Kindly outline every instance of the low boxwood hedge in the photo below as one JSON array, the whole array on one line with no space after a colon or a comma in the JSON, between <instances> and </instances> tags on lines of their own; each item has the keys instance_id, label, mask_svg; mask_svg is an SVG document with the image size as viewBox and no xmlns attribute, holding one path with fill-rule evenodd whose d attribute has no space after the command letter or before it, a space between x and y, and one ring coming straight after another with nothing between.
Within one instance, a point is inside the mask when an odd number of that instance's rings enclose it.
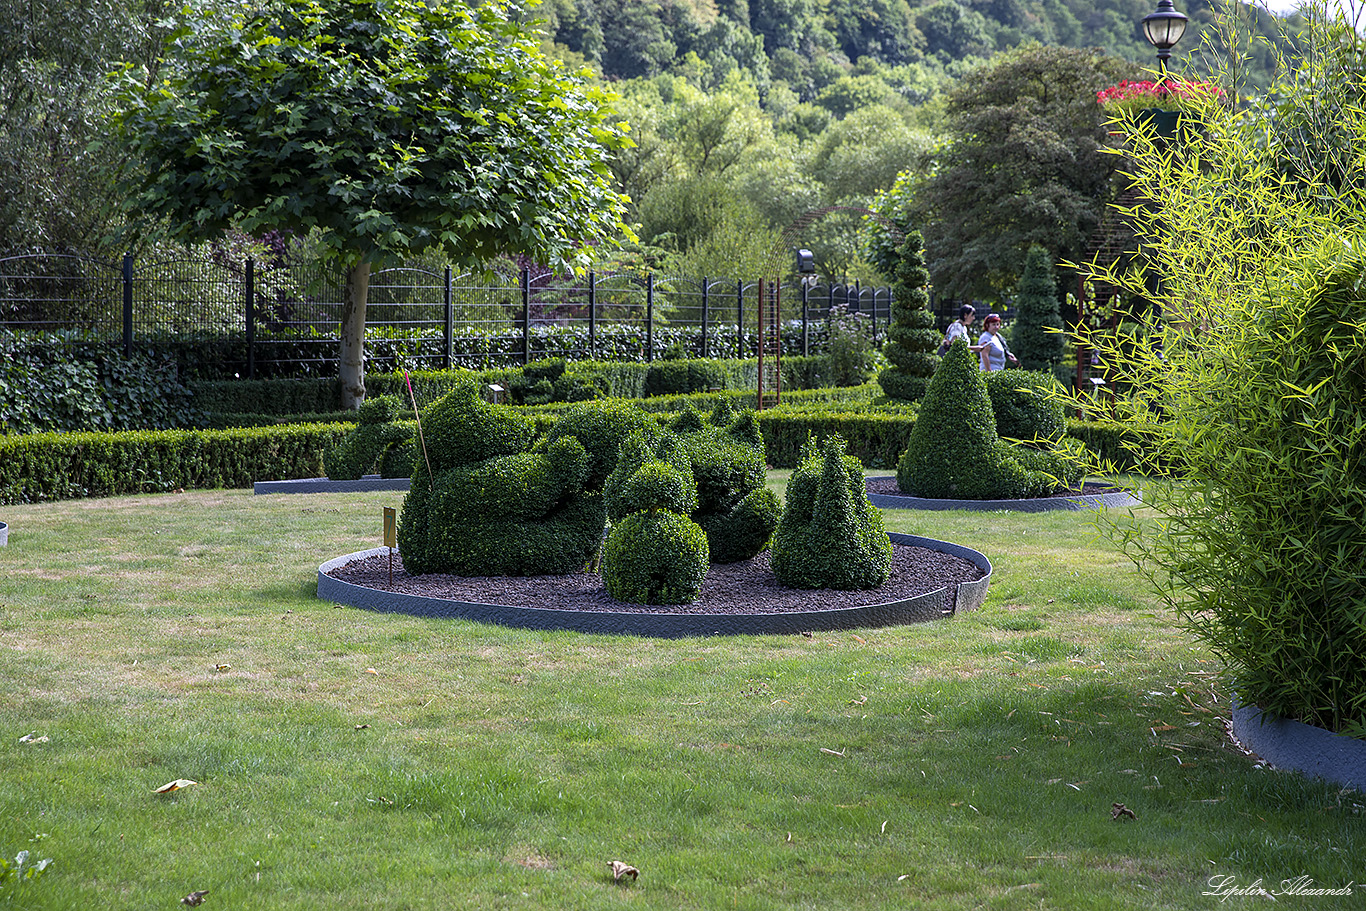
<instances>
[{"instance_id":1,"label":"low boxwood hedge","mask_svg":"<svg viewBox=\"0 0 1366 911\"><path fill-rule=\"evenodd\" d=\"M243 488L259 480L317 477L322 473L323 452L340 442L354 424L325 424L209 431L134 431L107 433L54 433L0 436L0 504L175 490L179 488Z\"/></svg>"}]
</instances>

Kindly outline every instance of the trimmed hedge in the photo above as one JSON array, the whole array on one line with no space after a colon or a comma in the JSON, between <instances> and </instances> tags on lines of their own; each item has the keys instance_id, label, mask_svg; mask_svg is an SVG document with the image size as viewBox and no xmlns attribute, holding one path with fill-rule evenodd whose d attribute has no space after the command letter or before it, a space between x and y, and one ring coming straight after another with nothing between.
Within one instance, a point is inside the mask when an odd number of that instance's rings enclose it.
<instances>
[{"instance_id":1,"label":"trimmed hedge","mask_svg":"<svg viewBox=\"0 0 1366 911\"><path fill-rule=\"evenodd\" d=\"M1141 429L1112 422L1093 422L1070 420L1066 423L1068 436L1082 442L1102 466L1111 467L1116 471L1141 472L1153 465L1155 457L1149 436Z\"/></svg>"},{"instance_id":2,"label":"trimmed hedge","mask_svg":"<svg viewBox=\"0 0 1366 911\"><path fill-rule=\"evenodd\" d=\"M327 477L332 480L356 480L371 472L377 472L384 478L411 477L418 444L415 421L397 422L401 403L397 397L385 395L366 400L356 413L358 424L342 443L326 452L324 458L324 467Z\"/></svg>"},{"instance_id":3,"label":"trimmed hedge","mask_svg":"<svg viewBox=\"0 0 1366 911\"><path fill-rule=\"evenodd\" d=\"M534 361L525 368L510 367L481 370L411 371L406 382L403 373L372 373L365 377L367 396L395 395L404 403L410 402L408 382L420 407L435 401L463 383L496 384L544 399L526 398L526 404L565 403L592 397L639 399L652 396L705 393L714 389L731 390L753 397L757 381L757 359L703 359L645 362L580 361L566 363L560 359ZM293 379L201 381L189 383L193 406L208 414L207 421L221 423L224 415L250 416L254 423L262 415L327 414L341 409L340 388L336 378L299 378ZM833 371L826 356L792 356L782 359L783 388L788 391L826 388Z\"/></svg>"},{"instance_id":4,"label":"trimmed hedge","mask_svg":"<svg viewBox=\"0 0 1366 911\"><path fill-rule=\"evenodd\" d=\"M141 431L0 436L0 503L7 504L197 488L244 488L259 480L306 478L321 476L323 453L340 442L354 425L329 424L211 431Z\"/></svg>"},{"instance_id":5,"label":"trimmed hedge","mask_svg":"<svg viewBox=\"0 0 1366 911\"><path fill-rule=\"evenodd\" d=\"M1066 434L1066 414L1064 403L1066 391L1051 373L1009 369L983 374L995 419L999 437L1024 441L1043 440L1055 442Z\"/></svg>"},{"instance_id":6,"label":"trimmed hedge","mask_svg":"<svg viewBox=\"0 0 1366 911\"><path fill-rule=\"evenodd\" d=\"M756 419L764 438L768 464L776 468L794 468L798 466L802 449L808 439L820 440L837 435L847 441L848 452L868 468L893 468L906 448L916 419L910 414L805 410L783 407L756 413Z\"/></svg>"}]
</instances>

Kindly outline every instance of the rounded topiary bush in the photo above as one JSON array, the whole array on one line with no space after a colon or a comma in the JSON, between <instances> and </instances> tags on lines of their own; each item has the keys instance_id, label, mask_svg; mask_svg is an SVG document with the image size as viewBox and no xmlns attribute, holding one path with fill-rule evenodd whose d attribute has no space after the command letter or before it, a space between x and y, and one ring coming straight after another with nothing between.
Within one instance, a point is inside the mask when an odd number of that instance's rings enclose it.
<instances>
[{"instance_id":1,"label":"rounded topiary bush","mask_svg":"<svg viewBox=\"0 0 1366 911\"><path fill-rule=\"evenodd\" d=\"M1063 485L1054 473L1033 469L1034 457L1020 455L1031 451L1000 440L985 380L965 340L956 339L930 384L897 471L898 485L903 493L916 497L954 499L1017 499L1044 496Z\"/></svg>"},{"instance_id":2,"label":"rounded topiary bush","mask_svg":"<svg viewBox=\"0 0 1366 911\"><path fill-rule=\"evenodd\" d=\"M771 566L780 583L794 588L851 590L876 588L886 581L890 573L892 548L879 511L869 503L860 461L844 454L845 442L837 435L832 435L819 444L808 443L787 487L787 501L771 544Z\"/></svg>"},{"instance_id":3,"label":"rounded topiary bush","mask_svg":"<svg viewBox=\"0 0 1366 911\"><path fill-rule=\"evenodd\" d=\"M992 372L984 375L985 382L995 419L997 432L1000 437L1018 440L1056 442L1066 435L1065 389L1051 373L1012 369Z\"/></svg>"},{"instance_id":4,"label":"rounded topiary bush","mask_svg":"<svg viewBox=\"0 0 1366 911\"><path fill-rule=\"evenodd\" d=\"M681 604L696 601L709 565L709 554L706 535L700 527L685 516L664 509L633 513L614 526L605 546L603 561L603 581L608 593L617 600L637 604Z\"/></svg>"},{"instance_id":5,"label":"rounded topiary bush","mask_svg":"<svg viewBox=\"0 0 1366 911\"><path fill-rule=\"evenodd\" d=\"M635 433L622 444L615 468L607 481L605 491L607 515L615 523L634 513L651 509L665 509L688 516L697 506L697 489L688 455L672 434L665 434L652 447L641 433Z\"/></svg>"},{"instance_id":6,"label":"rounded topiary bush","mask_svg":"<svg viewBox=\"0 0 1366 911\"><path fill-rule=\"evenodd\" d=\"M782 507L777 495L766 487L752 491L728 511L708 516L702 526L707 536L711 562L723 564L751 559L767 547L780 518Z\"/></svg>"},{"instance_id":7,"label":"rounded topiary bush","mask_svg":"<svg viewBox=\"0 0 1366 911\"><path fill-rule=\"evenodd\" d=\"M658 422L650 415L628 402L618 401L589 401L574 406L566 411L546 434L546 443L568 436L578 439L590 455L589 475L585 487L601 490L615 467L622 442L638 432L650 443L657 441L661 433Z\"/></svg>"}]
</instances>

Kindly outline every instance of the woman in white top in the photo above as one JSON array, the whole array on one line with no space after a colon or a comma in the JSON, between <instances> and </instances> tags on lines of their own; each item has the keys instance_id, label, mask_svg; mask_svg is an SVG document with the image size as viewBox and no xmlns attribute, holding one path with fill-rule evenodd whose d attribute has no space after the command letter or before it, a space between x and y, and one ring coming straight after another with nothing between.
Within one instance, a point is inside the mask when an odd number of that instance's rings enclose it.
<instances>
[{"instance_id":1,"label":"woman in white top","mask_svg":"<svg viewBox=\"0 0 1366 911\"><path fill-rule=\"evenodd\" d=\"M1018 365L1018 359L1009 351L999 333L1001 318L998 314L992 313L984 321L984 329L977 346L970 346L970 350L979 354L980 368L983 372L1003 371L1007 357L1013 364Z\"/></svg>"},{"instance_id":2,"label":"woman in white top","mask_svg":"<svg viewBox=\"0 0 1366 911\"><path fill-rule=\"evenodd\" d=\"M967 331L975 317L975 308L965 304L960 309L959 319L951 323L948 328L939 353L945 354L956 338L962 337L971 345L972 341Z\"/></svg>"}]
</instances>

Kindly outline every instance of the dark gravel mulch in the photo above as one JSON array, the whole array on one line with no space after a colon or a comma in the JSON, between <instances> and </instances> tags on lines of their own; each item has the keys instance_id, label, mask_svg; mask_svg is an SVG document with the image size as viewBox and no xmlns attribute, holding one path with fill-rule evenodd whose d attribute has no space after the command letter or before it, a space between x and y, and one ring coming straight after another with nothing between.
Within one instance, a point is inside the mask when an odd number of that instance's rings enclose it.
<instances>
[{"instance_id":1,"label":"dark gravel mulch","mask_svg":"<svg viewBox=\"0 0 1366 911\"><path fill-rule=\"evenodd\" d=\"M895 476L875 477L866 479L866 488L869 494L892 496L912 496L901 491ZM1095 483L1086 483L1081 490L1060 491L1038 499L1058 498L1062 499L1086 495L1096 495L1116 492L1120 489L1110 485Z\"/></svg>"},{"instance_id":2,"label":"dark gravel mulch","mask_svg":"<svg viewBox=\"0 0 1366 911\"><path fill-rule=\"evenodd\" d=\"M899 601L943 587L978 580L985 574L968 560L925 548L894 544L891 578L877 589L866 591L799 590L781 586L772 572L767 551L748 561L710 567L698 601L687 605L644 606L617 601L606 592L599 575L586 573L525 577L464 577L447 574L410 575L403 570L400 553L393 556L393 587L389 587L389 556L385 554L349 563L329 574L339 580L371 588L472 603L578 610L634 612L729 614L776 613L838 609Z\"/></svg>"}]
</instances>

